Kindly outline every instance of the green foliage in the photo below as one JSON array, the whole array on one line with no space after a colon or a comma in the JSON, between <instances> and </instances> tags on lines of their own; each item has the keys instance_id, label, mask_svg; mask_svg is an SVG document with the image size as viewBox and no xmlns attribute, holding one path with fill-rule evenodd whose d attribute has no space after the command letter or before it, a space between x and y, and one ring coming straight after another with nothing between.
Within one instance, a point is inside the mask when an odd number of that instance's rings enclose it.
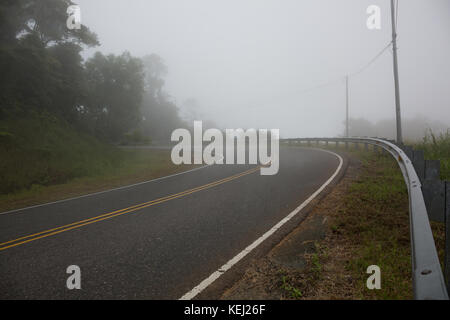
<instances>
[{"instance_id":1,"label":"green foliage","mask_svg":"<svg viewBox=\"0 0 450 320\"><path fill-rule=\"evenodd\" d=\"M143 90L143 69L141 61L127 53L118 56L112 55L104 56L99 52L85 64L80 54L84 46L94 46L98 44L97 36L84 26L79 30L69 30L66 25L68 6L74 4L68 0L14 0L0 3L0 17L7 18L0 23L4 28L1 32L0 55L0 72L2 76L0 80L0 117L6 118L10 114L26 117L33 110L44 110L64 119L78 128L105 140L116 142L127 132L137 125L141 119L140 109Z\"/></svg>"},{"instance_id":2,"label":"green foliage","mask_svg":"<svg viewBox=\"0 0 450 320\"><path fill-rule=\"evenodd\" d=\"M138 145L142 144L143 145L147 145L151 144L151 139L148 137L144 136L140 130L137 129L132 131L125 134L120 144L123 145Z\"/></svg>"},{"instance_id":3,"label":"green foliage","mask_svg":"<svg viewBox=\"0 0 450 320\"><path fill-rule=\"evenodd\" d=\"M80 53L84 45L93 46L98 44L97 37L84 26L79 30L69 30L66 25L67 15L67 7L74 4L70 0L14 0L0 3L0 16L5 18L0 24L0 72L2 76L0 80L0 95L1 117L12 111L16 114L20 111L24 117L32 110L36 109L45 110L62 117L74 123L77 116L77 110L82 103L84 92L82 86L84 79L82 60Z\"/></svg>"},{"instance_id":4,"label":"green foliage","mask_svg":"<svg viewBox=\"0 0 450 320\"><path fill-rule=\"evenodd\" d=\"M119 150L101 143L89 136L78 132L63 120L44 112L35 114L26 118L20 117L0 121L0 180L0 194L10 193L37 185L47 185L63 183L71 179L78 177L94 175L119 167L123 164L123 154Z\"/></svg>"},{"instance_id":5,"label":"green foliage","mask_svg":"<svg viewBox=\"0 0 450 320\"><path fill-rule=\"evenodd\" d=\"M137 59L126 52L120 55L104 55L98 52L84 64L80 53L85 46L91 47L99 44L96 35L83 25L80 30L71 30L66 27L67 7L74 4L71 0L5 0L0 3L0 90L0 119L5 119L10 115L26 117L34 110L46 111L68 121L73 126L102 140L115 143L122 142L144 141L149 137L154 137L158 140L168 140L173 129L183 126L178 114L178 108L163 91L164 77L167 73L167 69L161 57L153 54ZM144 137L138 139L128 134L138 128Z\"/></svg>"},{"instance_id":6,"label":"green foliage","mask_svg":"<svg viewBox=\"0 0 450 320\"><path fill-rule=\"evenodd\" d=\"M289 296L294 299L300 299L303 295L300 289L297 288L291 285L289 280L287 276L282 276L282 283L281 288L289 293Z\"/></svg>"},{"instance_id":7,"label":"green foliage","mask_svg":"<svg viewBox=\"0 0 450 320\"><path fill-rule=\"evenodd\" d=\"M414 149L423 150L426 159L433 159L441 161L441 178L443 179L450 180L450 129L446 133L442 133L437 136L434 134L432 130L429 129L422 142L414 145Z\"/></svg>"},{"instance_id":8,"label":"green foliage","mask_svg":"<svg viewBox=\"0 0 450 320\"><path fill-rule=\"evenodd\" d=\"M352 257L348 262L347 267L357 281L358 291L361 298L394 299L407 299L412 297L409 230L408 201L407 190L401 173L396 162L393 158L375 154L359 152L358 155L363 161L361 176L350 187L344 199L344 206L342 213L334 223L341 234L350 241L353 248ZM382 290L367 290L366 285L367 276L366 271L367 267L374 264L381 268Z\"/></svg>"},{"instance_id":9,"label":"green foliage","mask_svg":"<svg viewBox=\"0 0 450 320\"><path fill-rule=\"evenodd\" d=\"M141 112L145 120L141 122L140 126L144 135L153 137L155 140L164 141L170 139L171 133L174 129L185 126L179 116L179 111L176 105L170 101L168 95L164 93L163 88L164 82L162 78L167 72L167 67L160 56L153 54L142 58L145 76L145 91L143 97Z\"/></svg>"},{"instance_id":10,"label":"green foliage","mask_svg":"<svg viewBox=\"0 0 450 320\"><path fill-rule=\"evenodd\" d=\"M0 194L8 193L38 185L48 185L62 183L74 178L104 172L121 165L123 153L103 143L148 144L151 136L168 138L172 130L181 125L177 108L162 90L164 83L162 78L168 71L159 55L150 55L138 60L126 52L120 55L105 55L97 53L85 63L82 58L81 53L84 47L91 47L99 44L97 36L84 26L79 30L69 30L66 25L68 6L75 4L69 0L2 0L0 4L0 167L1 178Z\"/></svg>"},{"instance_id":11,"label":"green foliage","mask_svg":"<svg viewBox=\"0 0 450 320\"><path fill-rule=\"evenodd\" d=\"M0 40L4 43L15 43L20 36L33 34L37 36L45 47L55 43L71 42L89 46L94 46L99 44L96 35L89 30L86 26L82 26L80 30L71 30L66 27L67 13L66 11L69 6L76 4L69 0L3 0L0 6L0 31Z\"/></svg>"},{"instance_id":12,"label":"green foliage","mask_svg":"<svg viewBox=\"0 0 450 320\"><path fill-rule=\"evenodd\" d=\"M86 81L88 89L88 96L83 111L84 116L88 116L94 127L94 132L97 136L107 140L117 142L127 131L138 123L140 119L140 107L144 84L143 79L144 76L142 63L140 59L134 58L127 52L119 56L110 55L106 56L98 52L90 59L86 63Z\"/></svg>"}]
</instances>

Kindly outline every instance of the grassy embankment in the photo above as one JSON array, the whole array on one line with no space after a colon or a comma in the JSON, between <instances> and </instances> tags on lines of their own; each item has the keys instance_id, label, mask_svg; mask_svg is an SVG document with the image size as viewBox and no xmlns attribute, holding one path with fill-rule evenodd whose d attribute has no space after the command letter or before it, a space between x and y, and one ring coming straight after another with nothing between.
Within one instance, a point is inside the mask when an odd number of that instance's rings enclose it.
<instances>
[{"instance_id":1,"label":"grassy embankment","mask_svg":"<svg viewBox=\"0 0 450 320\"><path fill-rule=\"evenodd\" d=\"M146 180L187 169L187 166L174 166L170 160L170 150L129 149L125 150L104 144L88 135L81 134L66 123L52 116L41 114L26 118L17 118L0 121L0 211L61 199Z\"/></svg>"},{"instance_id":2,"label":"grassy embankment","mask_svg":"<svg viewBox=\"0 0 450 320\"><path fill-rule=\"evenodd\" d=\"M440 170L441 180L445 180L450 181L450 129L444 134L437 136L430 132L425 136L422 142L414 144L414 148L421 150L424 150L425 159L433 160L431 159L440 160L441 165ZM445 227L444 223L431 222L431 225L435 239L436 244L442 267L444 266L445 248Z\"/></svg>"},{"instance_id":3,"label":"grassy embankment","mask_svg":"<svg viewBox=\"0 0 450 320\"><path fill-rule=\"evenodd\" d=\"M346 267L357 281L356 291L361 298L378 299L405 299L412 298L409 226L407 191L401 173L395 160L389 156L380 156L373 153L353 152L362 162L361 178L351 184L347 195L344 200L344 207L336 217L332 224L333 231L346 238L352 249L352 258ZM431 133L419 143L413 144L416 149L424 150L426 159L441 159L441 179L450 179L450 133L436 137ZM382 271L383 286L382 290L367 290L365 284L367 277L365 270L369 264L378 264ZM444 262L445 229L442 223L431 222L436 244L441 262Z\"/></svg>"},{"instance_id":4,"label":"grassy embankment","mask_svg":"<svg viewBox=\"0 0 450 320\"><path fill-rule=\"evenodd\" d=\"M308 263L309 267L306 272L309 287L312 280L319 291L328 292L329 296L340 297L339 287L330 289L330 279L324 280L330 277L324 270L335 268L332 264L343 264L342 267L351 283L352 297L363 299L412 299L412 294L408 196L406 187L397 163L392 157L371 152L357 151L349 151L350 156L358 159L361 165L357 177L348 183L343 197L329 215L329 229L327 239L316 242L316 252L310 255ZM426 159L441 159L441 179L450 179L450 134L434 137L430 135L420 143L415 144L414 148L424 150ZM382 290L367 290L366 285L367 276L366 269L371 264L379 265L382 275ZM436 244L441 261L444 259L444 224L431 222ZM335 280L337 284L341 275L337 275ZM332 257L337 253L341 258ZM302 292L301 286L295 289Z\"/></svg>"},{"instance_id":5,"label":"grassy embankment","mask_svg":"<svg viewBox=\"0 0 450 320\"><path fill-rule=\"evenodd\" d=\"M403 178L396 162L392 157L376 155L374 153L354 152L361 162L361 170L359 178L351 183L338 214L333 217L331 223L331 229L336 237L342 237L349 247L351 258L345 266L350 273L354 283L355 296L364 299L407 299L412 297L408 204L407 190ZM367 290L366 285L367 276L366 271L367 267L374 264L378 265L382 273L382 290ZM322 248L321 253L327 249Z\"/></svg>"}]
</instances>

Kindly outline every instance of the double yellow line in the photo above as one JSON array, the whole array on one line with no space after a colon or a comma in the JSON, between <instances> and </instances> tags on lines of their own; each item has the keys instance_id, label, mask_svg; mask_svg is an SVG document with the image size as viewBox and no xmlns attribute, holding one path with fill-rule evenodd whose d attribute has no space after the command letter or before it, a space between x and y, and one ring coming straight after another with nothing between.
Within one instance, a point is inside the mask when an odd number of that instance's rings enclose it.
<instances>
[{"instance_id":1,"label":"double yellow line","mask_svg":"<svg viewBox=\"0 0 450 320\"><path fill-rule=\"evenodd\" d=\"M226 178L191 189L178 193L160 198L136 205L97 216L65 225L25 236L12 240L6 242L0 243L0 251L1 251L24 244L29 242L48 237L64 232L91 224L136 211L148 207L182 197L186 196L190 194L211 188L253 173L259 170L260 166L248 170Z\"/></svg>"}]
</instances>

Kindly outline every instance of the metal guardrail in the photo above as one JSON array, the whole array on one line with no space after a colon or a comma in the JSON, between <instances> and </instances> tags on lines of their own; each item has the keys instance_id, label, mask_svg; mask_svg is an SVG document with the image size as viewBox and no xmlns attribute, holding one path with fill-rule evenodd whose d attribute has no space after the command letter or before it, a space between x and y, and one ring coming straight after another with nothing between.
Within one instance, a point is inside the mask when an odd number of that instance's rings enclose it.
<instances>
[{"instance_id":1,"label":"metal guardrail","mask_svg":"<svg viewBox=\"0 0 450 320\"><path fill-rule=\"evenodd\" d=\"M281 141L298 143L305 142L309 145L313 142L319 143L324 141L327 145L331 142L340 143L352 143L356 145L364 144L367 151L367 145L371 145L382 148L391 154L396 160L401 170L408 189L410 214L410 231L414 298L420 300L428 299L445 300L449 299L447 291L446 284L441 268L431 228L422 190L422 184L411 160L402 148L394 144L394 142L376 138L301 138L299 139L282 139ZM409 154L411 149L407 149Z\"/></svg>"}]
</instances>

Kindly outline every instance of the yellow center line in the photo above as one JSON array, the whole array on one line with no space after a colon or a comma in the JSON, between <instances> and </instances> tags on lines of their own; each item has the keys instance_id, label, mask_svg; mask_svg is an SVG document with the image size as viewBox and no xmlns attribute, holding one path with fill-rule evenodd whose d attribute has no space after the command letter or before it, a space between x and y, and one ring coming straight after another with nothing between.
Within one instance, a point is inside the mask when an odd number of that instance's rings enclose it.
<instances>
[{"instance_id":1,"label":"yellow center line","mask_svg":"<svg viewBox=\"0 0 450 320\"><path fill-rule=\"evenodd\" d=\"M154 202L158 202L162 200L170 199L175 196L179 195L183 195L189 192L198 190L198 191L202 190L206 187L216 185L230 180L239 177L247 172L253 172L256 168L238 174L216 181L207 184L202 186L197 187L175 194L156 199L143 203L135 205L125 208L97 216L87 219L79 221L66 225L58 227L37 233L29 235L12 240L2 243L0 243L0 247L6 244L28 238L30 237L39 235L53 231L63 228L89 221L94 220L117 213L129 210L135 208L140 208L140 207Z\"/></svg>"},{"instance_id":2,"label":"yellow center line","mask_svg":"<svg viewBox=\"0 0 450 320\"><path fill-rule=\"evenodd\" d=\"M86 219L58 227L36 233L5 242L0 243L0 251L33 241L54 235L84 226L132 212L161 203L188 195L197 192L208 189L221 184L234 180L243 176L251 174L259 170L260 166L232 176L194 188L171 195L156 199L143 203L100 215L92 218ZM8 244L11 245L4 246Z\"/></svg>"}]
</instances>

